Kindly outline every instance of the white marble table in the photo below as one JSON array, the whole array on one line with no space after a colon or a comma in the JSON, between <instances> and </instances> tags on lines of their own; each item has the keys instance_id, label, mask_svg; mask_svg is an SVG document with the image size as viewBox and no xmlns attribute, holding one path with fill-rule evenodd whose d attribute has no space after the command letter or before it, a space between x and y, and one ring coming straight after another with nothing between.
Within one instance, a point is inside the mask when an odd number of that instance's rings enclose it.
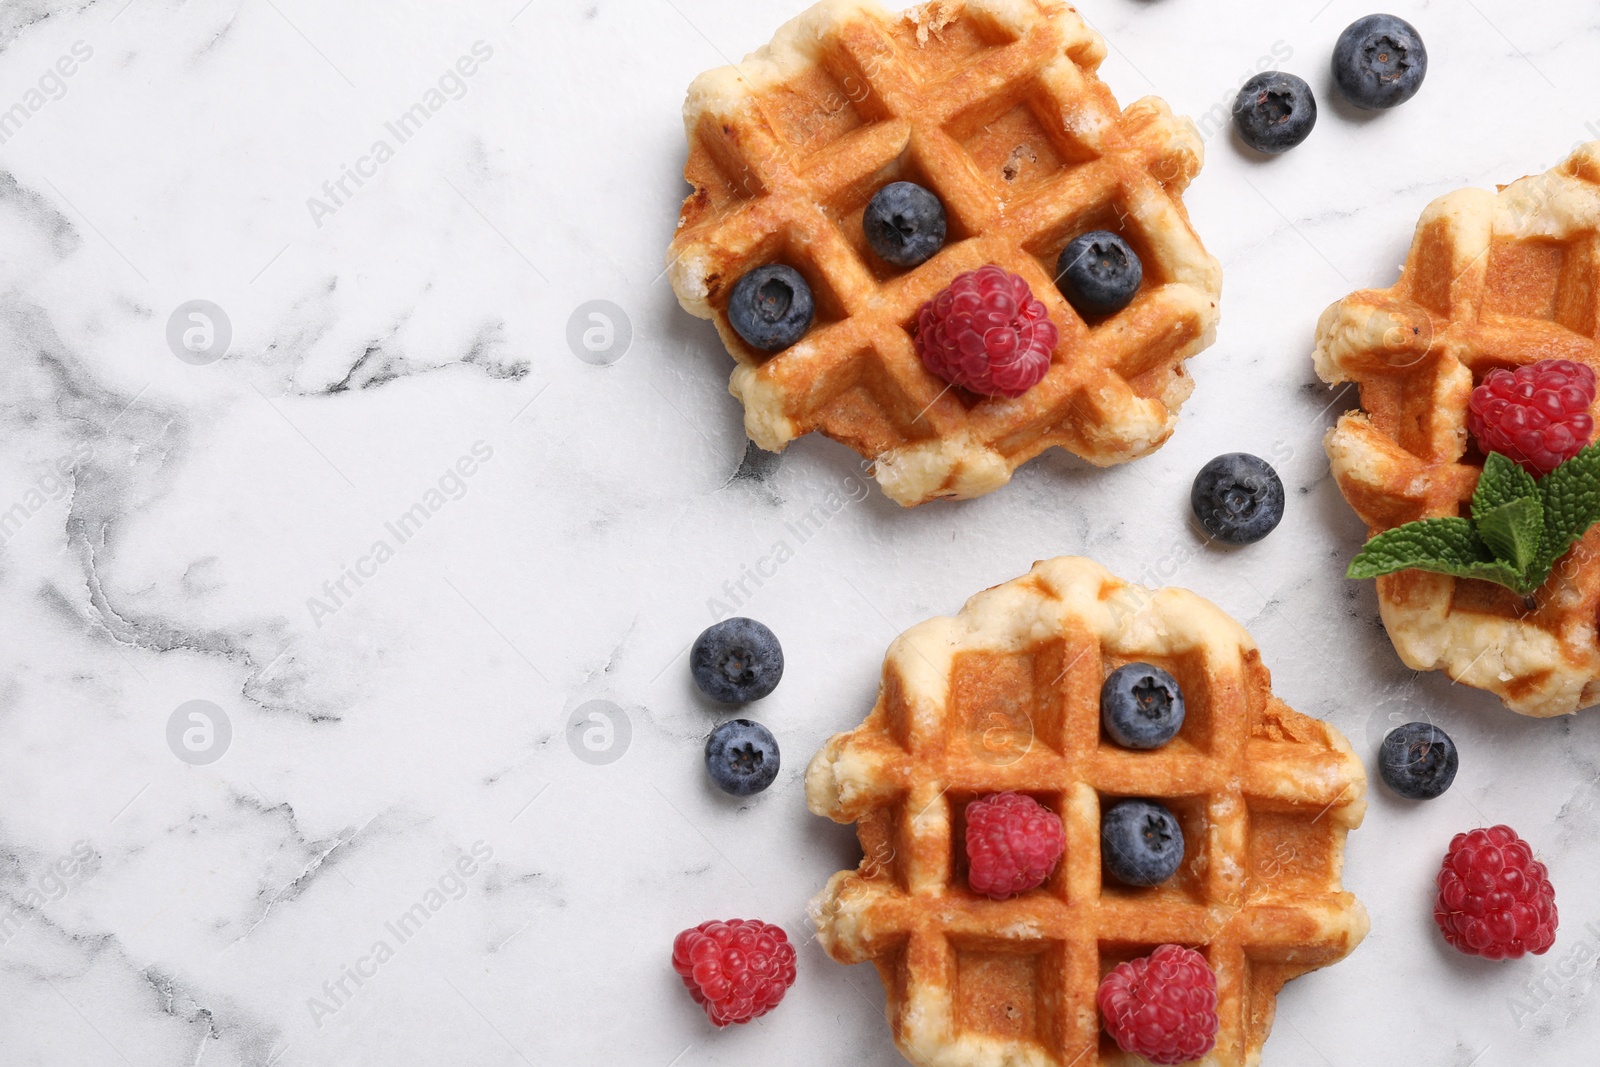
<instances>
[{"instance_id":1,"label":"white marble table","mask_svg":"<svg viewBox=\"0 0 1600 1067\"><path fill-rule=\"evenodd\" d=\"M800 778L812 751L870 707L882 651L897 631L1053 554L1088 553L1126 577L1191 586L1247 623L1290 704L1338 724L1365 755L1392 722L1433 715L1462 745L1461 777L1442 800L1409 806L1375 788L1367 823L1349 842L1347 881L1372 911L1373 933L1349 961L1286 988L1265 1063L1416 1066L1575 1063L1599 1040L1600 711L1558 721L1522 720L1483 695L1402 668L1378 626L1372 587L1339 576L1362 531L1330 482L1319 438L1351 398L1317 384L1308 358L1316 315L1349 289L1392 281L1420 209L1439 193L1540 171L1600 132L1600 14L1593 3L1403 2L1434 56L1423 93L1397 112L1366 118L1328 98L1327 55L1340 28L1370 8L1350 0L1085 0L1085 14L1114 44L1103 73L1124 103L1151 92L1202 116L1261 64L1307 74L1324 100L1315 136L1286 158L1262 163L1218 135L1187 202L1227 276L1219 343L1191 365L1198 385L1174 439L1154 457L1108 472L1051 454L986 499L903 512L861 482L854 455L824 440L802 439L777 462L747 466L738 405L724 390L729 364L709 326L680 312L659 270L683 189L679 102L692 76L764 42L797 0L381 0L7 0L0 8L0 936L0 1063L22 1065L689 1064L896 1064L874 974L833 965L808 938L804 901L855 853L852 833L805 813ZM1496 820L1514 824L1550 864L1564 921L1553 953L1497 966L1446 949L1429 921L1431 877L1451 833ZM681 652L730 595L783 638L789 669L778 691L751 710L780 736L786 766L772 790L737 804L707 786L699 746L718 713L693 691ZM753 1026L713 1033L683 995L666 961L673 933L708 917L780 921L801 944L799 981L779 1010ZM1272 458L1291 490L1288 517L1271 539L1241 552L1204 548L1186 520L1187 483L1202 460L1232 449ZM607 366L577 359L566 338L575 310L596 299L620 306L632 330L627 350ZM595 699L623 708L607 763L577 758L564 724ZM842 502L802 543L787 525L831 497Z\"/></svg>"}]
</instances>

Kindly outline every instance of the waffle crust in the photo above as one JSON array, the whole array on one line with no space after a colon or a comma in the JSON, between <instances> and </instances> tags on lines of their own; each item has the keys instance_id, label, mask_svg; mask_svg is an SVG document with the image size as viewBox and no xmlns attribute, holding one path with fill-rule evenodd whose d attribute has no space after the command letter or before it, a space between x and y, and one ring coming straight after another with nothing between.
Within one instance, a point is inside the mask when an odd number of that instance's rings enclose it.
<instances>
[{"instance_id":1,"label":"waffle crust","mask_svg":"<svg viewBox=\"0 0 1600 1067\"><path fill-rule=\"evenodd\" d=\"M1442 196L1424 211L1399 281L1389 289L1357 291L1326 310L1317 328L1316 373L1330 384L1351 381L1359 384L1361 409L1343 415L1324 442L1340 492L1374 534L1418 518L1459 515L1476 488L1483 458L1465 430L1467 406L1473 386L1488 372L1558 357L1600 366L1600 141L1577 149L1562 165L1542 175L1521 179L1495 193L1468 188ZM1491 583L1408 570L1376 579L1381 616L1399 657L1414 670L1444 669L1454 680L1495 693L1509 709L1534 717L1567 714L1600 701L1600 653L1595 622L1600 603L1599 527L1576 544L1531 601Z\"/></svg>"},{"instance_id":2,"label":"waffle crust","mask_svg":"<svg viewBox=\"0 0 1600 1067\"><path fill-rule=\"evenodd\" d=\"M883 491L902 505L981 495L1007 482L1017 465L1056 445L1104 467L1145 455L1165 442L1192 387L1183 362L1214 341L1222 273L1191 227L1180 195L1200 169L1203 148L1196 128L1153 96L1122 110L1096 73L1106 46L1070 6L1051 0L943 0L893 16L869 0L824 0L781 28L771 43L739 63L697 77L684 104L690 186L668 257L668 275L684 309L714 322L735 364L729 390L744 403L748 437L772 451L815 429L868 457ZM911 341L916 310L959 275L989 263L1023 276L1058 326L1060 337L1047 378L1018 399L981 397L948 385L924 369ZM1145 284L1131 306L1105 320L1086 324L1061 296L1053 282L1055 258L1074 236L1098 228L1120 232L1144 261ZM725 307L734 284L746 271L768 262L785 262L803 274L816 297L816 322L801 342L774 355L753 349L731 329ZM945 203L950 231L943 251L914 270L893 269L870 252L862 232L861 213L876 189L899 179L930 186Z\"/></svg>"},{"instance_id":3,"label":"waffle crust","mask_svg":"<svg viewBox=\"0 0 1600 1067\"><path fill-rule=\"evenodd\" d=\"M1365 770L1337 729L1293 711L1275 697L1255 645L1245 630L1210 603L1183 589L1148 590L1122 582L1089 560L1066 557L1036 564L1029 574L972 597L956 617L931 619L904 633L889 647L876 706L859 728L831 739L808 767L805 792L812 812L856 825L864 856L859 869L836 873L810 907L823 947L839 963L874 962L883 982L893 1037L907 1059L924 1067L1091 1067L1097 1064L1142 1064L1102 1033L1094 995L1109 968L1170 941L1199 949L1218 975L1220 1029L1214 1051L1202 1062L1217 1067L1257 1063L1283 982L1346 956L1367 932L1367 913L1340 884L1345 837L1365 814ZM1061 815L1067 836L1066 854L1047 885L999 903L973 893L965 885L964 807L982 795L1004 790L1025 792ZM1188 846L1180 872L1160 887L1130 890L1102 876L1098 827L1102 805L1125 795L1159 798L1177 815ZM1158 751L1117 749L1100 730L1099 689L1108 672L1139 660L1171 671L1184 690L1188 714L1179 736Z\"/></svg>"}]
</instances>

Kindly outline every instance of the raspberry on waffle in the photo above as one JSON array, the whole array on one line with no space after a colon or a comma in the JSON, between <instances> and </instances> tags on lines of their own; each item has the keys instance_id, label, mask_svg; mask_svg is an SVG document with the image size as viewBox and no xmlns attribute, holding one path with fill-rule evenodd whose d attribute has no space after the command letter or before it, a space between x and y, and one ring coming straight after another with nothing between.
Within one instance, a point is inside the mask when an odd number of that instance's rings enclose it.
<instances>
[{"instance_id":1,"label":"raspberry on waffle","mask_svg":"<svg viewBox=\"0 0 1600 1067\"><path fill-rule=\"evenodd\" d=\"M1026 281L996 266L961 275L919 310L914 344L926 367L944 381L984 396L1019 397L1045 376L1059 334L1042 303L1033 298Z\"/></svg>"},{"instance_id":2,"label":"raspberry on waffle","mask_svg":"<svg viewBox=\"0 0 1600 1067\"><path fill-rule=\"evenodd\" d=\"M1173 1065L1197 1061L1212 1049L1218 1028L1215 975L1201 954L1178 945L1163 944L1150 955L1118 964L1101 982L1096 999L1108 1031L1124 1051L1135 1053L1157 1065Z\"/></svg>"},{"instance_id":3,"label":"raspberry on waffle","mask_svg":"<svg viewBox=\"0 0 1600 1067\"><path fill-rule=\"evenodd\" d=\"M1367 914L1340 882L1345 838L1365 812L1365 770L1337 729L1292 710L1272 694L1269 675L1249 634L1220 610L1186 590L1147 590L1122 582L1088 559L1062 558L1036 564L1029 574L972 597L957 616L926 621L901 635L887 653L877 703L860 727L832 738L814 758L805 777L808 807L838 822L855 822L865 858L857 870L836 873L810 907L822 947L839 963L874 962L884 983L894 1041L919 1067L974 1067L1004 1063L1032 1067L1087 1067L1134 1062L1104 1030L1096 999L1103 979L1117 967L1169 943L1200 952L1215 975L1218 1027L1208 1065L1234 1067L1257 1062L1283 982L1346 956L1367 932ZM963 841L971 807L983 797L1007 791L1030 797L1060 817L1066 837L1065 851L1044 884L997 901L972 890ZM1189 848L1177 873L1160 886L1133 889L1105 879L1100 846L1101 808L1125 797L1154 797L1174 812ZM1101 731L1100 694L1105 677L1130 661L1159 665L1183 687L1187 711L1179 734L1160 749L1137 751L1118 747Z\"/></svg>"},{"instance_id":4,"label":"raspberry on waffle","mask_svg":"<svg viewBox=\"0 0 1600 1067\"><path fill-rule=\"evenodd\" d=\"M1053 872L1065 848L1065 837L1059 816L1024 794L1005 792L981 798L968 805L965 812L968 885L975 891L998 901L1044 884Z\"/></svg>"},{"instance_id":5,"label":"raspberry on waffle","mask_svg":"<svg viewBox=\"0 0 1600 1067\"><path fill-rule=\"evenodd\" d=\"M1476 488L1484 456L1467 431L1472 393L1493 373L1560 359L1600 368L1600 141L1581 148L1549 173L1519 180L1497 192L1463 188L1435 201L1424 211L1400 279L1389 289L1354 292L1325 311L1317 328L1316 372L1327 383L1357 382L1362 410L1345 413L1325 439L1333 474L1345 498L1374 534L1417 519L1458 515ZM1492 583L1407 569L1376 579L1381 616L1400 659L1416 670L1442 669L1458 682L1495 693L1513 711L1535 716L1567 714L1600 701L1600 556L1600 526L1579 540L1531 601Z\"/></svg>"},{"instance_id":6,"label":"raspberry on waffle","mask_svg":"<svg viewBox=\"0 0 1600 1067\"><path fill-rule=\"evenodd\" d=\"M744 402L747 435L769 451L815 429L873 460L875 477L887 495L906 507L940 497L979 496L1007 482L1015 468L1050 447L1062 447L1100 466L1124 462L1152 452L1169 437L1193 384L1182 364L1214 341L1222 271L1191 228L1180 195L1202 166L1199 131L1152 96L1121 110L1097 74L1106 46L1072 9L1057 0L941 0L892 16L871 0L824 0L780 29L771 43L739 63L697 77L685 103L690 193L668 255L668 273L682 307L714 322L736 364L729 389ZM924 366L912 343L919 308L960 274L993 264L1024 279L1060 331L1047 374L1021 396L983 396L944 382ZM1143 260L1145 284L1128 307L1102 320L1084 321L1054 285L1055 260L1072 238L1095 229L1120 233ZM779 261L801 272L815 298L815 321L797 344L775 353L755 349L731 327L727 310L730 291L748 270ZM893 267L871 254L862 225L863 208L882 186L904 179L933 190L945 206L949 231L941 252L914 268Z\"/></svg>"},{"instance_id":7,"label":"raspberry on waffle","mask_svg":"<svg viewBox=\"0 0 1600 1067\"><path fill-rule=\"evenodd\" d=\"M1547 474L1575 455L1592 440L1594 421L1591 413L1596 393L1595 373L1587 365L1557 358L1518 368L1491 370L1471 395L1466 425L1482 451L1506 454L1535 477Z\"/></svg>"}]
</instances>

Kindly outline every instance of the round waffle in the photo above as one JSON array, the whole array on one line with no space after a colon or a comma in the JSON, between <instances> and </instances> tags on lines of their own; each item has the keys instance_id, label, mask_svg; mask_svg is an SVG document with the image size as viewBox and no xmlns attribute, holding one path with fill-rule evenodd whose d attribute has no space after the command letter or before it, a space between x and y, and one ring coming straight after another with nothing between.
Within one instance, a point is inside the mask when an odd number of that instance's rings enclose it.
<instances>
[{"instance_id":1,"label":"round waffle","mask_svg":"<svg viewBox=\"0 0 1600 1067\"><path fill-rule=\"evenodd\" d=\"M887 495L907 507L938 497L973 497L1003 485L1017 466L1054 445L1102 466L1124 462L1155 450L1169 437L1192 386L1182 362L1214 341L1222 272L1191 229L1180 195L1201 167L1202 145L1196 128L1153 97L1122 110L1096 74L1106 46L1072 9L1054 0L942 0L893 16L869 0L825 0L780 29L772 42L740 63L696 78L683 109L690 150L685 175L691 186L668 257L668 274L684 309L713 320L736 364L729 389L744 402L747 434L769 451L815 429L873 460L875 476ZM948 385L923 368L911 336L917 310L961 273L992 262L1024 277L1061 332L1048 376L1020 398L982 397ZM1145 283L1130 307L1102 321L1085 322L1061 296L1053 281L1056 257L1073 237L1098 228L1119 232L1142 258ZM815 296L816 322L798 344L772 355L747 345L730 326L725 307L734 284L748 269L783 261L803 274ZM906 179L934 189L945 205L950 233L943 251L915 269L893 268L869 251L861 226L863 208L879 187Z\"/></svg>"},{"instance_id":2,"label":"round waffle","mask_svg":"<svg viewBox=\"0 0 1600 1067\"><path fill-rule=\"evenodd\" d=\"M1577 149L1562 165L1541 176L1525 178L1494 192L1466 188L1437 199L1424 211L1400 279L1390 289L1358 291L1326 310L1319 324L1314 362L1325 382L1358 382L1362 410L1344 414L1327 436L1326 446L1340 491L1374 534L1415 519L1458 515L1475 490L1484 458L1465 430L1470 392L1487 372L1561 357L1600 368L1600 141ZM1565 714L1600 701L1600 650L1595 617L1600 605L1600 533L1593 528L1556 567L1543 588L1530 600L1492 583L1409 570L1376 579L1382 620L1402 661L1418 670L1444 669L1453 679L1494 693L1512 710L1535 716Z\"/></svg>"},{"instance_id":3,"label":"round waffle","mask_svg":"<svg viewBox=\"0 0 1600 1067\"><path fill-rule=\"evenodd\" d=\"M812 812L856 825L865 858L858 870L836 873L810 908L824 949L840 963L874 962L884 983L893 1037L906 1058L924 1067L1071 1067L1144 1062L1125 1054L1101 1030L1094 996L1111 967L1171 942L1203 952L1218 977L1220 1031L1207 1065L1255 1064L1270 1027L1277 993L1285 981L1348 955L1367 930L1367 914L1340 882L1346 832L1360 823L1365 807L1365 771L1338 730L1291 710L1271 693L1269 676L1247 631L1206 601L1181 589L1148 590L1119 581L1091 560L1061 558L1036 564L1028 575L971 597L958 616L927 621L901 635L888 650L877 704L859 728L831 739L807 769L806 794ZM1066 853L1047 885L1001 902L979 896L966 885L963 812L970 801L1004 789L1026 793L1061 815L1067 837ZM1128 889L1102 878L1099 811L1108 801L1128 796L1160 798L1178 818L1188 847L1179 873L1158 888ZM1105 676L1127 662L1150 662L1170 672L1183 688L1188 711L1180 735L1157 751L1118 749L1100 730L1099 693Z\"/></svg>"}]
</instances>

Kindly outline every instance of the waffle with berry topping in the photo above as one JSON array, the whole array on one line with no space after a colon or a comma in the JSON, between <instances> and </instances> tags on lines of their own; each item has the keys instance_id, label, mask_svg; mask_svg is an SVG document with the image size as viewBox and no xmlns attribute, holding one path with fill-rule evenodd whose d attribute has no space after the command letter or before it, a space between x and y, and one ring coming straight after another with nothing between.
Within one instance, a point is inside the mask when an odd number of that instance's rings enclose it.
<instances>
[{"instance_id":1,"label":"waffle with berry topping","mask_svg":"<svg viewBox=\"0 0 1600 1067\"><path fill-rule=\"evenodd\" d=\"M1004 484L1018 465L1056 445L1101 466L1151 453L1169 437L1193 384L1182 364L1214 341L1222 273L1191 227L1180 195L1201 168L1202 144L1194 125L1151 96L1122 110L1096 73L1107 47L1073 9L1055 0L941 0L892 16L871 0L825 0L781 28L771 43L739 63L697 77L684 107L689 153L685 176L691 186L668 257L671 282L684 309L713 321L736 364L729 389L744 402L746 433L761 447L775 451L815 429L871 459L883 492L906 507L940 497L974 497ZM912 344L918 310L959 275L993 263L1023 277L1060 332L1049 372L1021 397L983 396L947 384L925 368ZM1057 256L1076 235L1101 229L1120 233L1143 261L1144 285L1128 308L1086 323L1053 284ZM776 261L800 271L815 298L815 319L799 343L772 354L747 345L728 320L729 292L747 271ZM871 253L861 225L864 207L877 190L900 179L920 183L942 199L950 231L941 251L914 269L894 268Z\"/></svg>"},{"instance_id":2,"label":"waffle with berry topping","mask_svg":"<svg viewBox=\"0 0 1600 1067\"><path fill-rule=\"evenodd\" d=\"M839 963L874 962L884 983L893 1037L906 1058L924 1067L974 1067L997 1064L1061 1067L1135 1062L1103 1031L1095 1000L1102 978L1117 965L1170 943L1197 949L1216 974L1220 1026L1208 1065L1255 1064L1283 982L1348 955L1368 930L1365 910L1340 884L1345 837L1365 813L1365 773L1343 736L1330 725L1295 712L1272 694L1269 675L1248 632L1210 603L1183 589L1148 590L1120 581L1090 560L1066 557L1036 564L1029 574L972 597L957 616L926 621L901 635L887 652L877 704L859 728L830 740L807 769L806 796L812 812L856 825L864 859L857 870L836 873L810 907L823 947ZM971 890L963 841L967 806L1003 790L1025 794L1061 816L1066 852L1045 884L1000 901ZM1128 888L1102 875L1100 812L1112 799L1155 797L1176 815L1188 847L1176 875L1154 888ZM1181 687L1188 708L1179 734L1158 751L1119 749L1101 730L1100 691L1109 672L1129 662L1149 662L1169 672Z\"/></svg>"},{"instance_id":3,"label":"waffle with berry topping","mask_svg":"<svg viewBox=\"0 0 1600 1067\"><path fill-rule=\"evenodd\" d=\"M1559 358L1600 368L1600 141L1580 148L1556 169L1491 191L1464 188L1434 201L1423 213L1399 280L1390 289L1358 291L1329 308L1319 322L1314 365L1323 381L1358 383L1361 409L1343 415L1325 439L1333 474L1346 500L1375 534L1409 521L1462 514L1476 487L1484 457L1467 428L1473 387L1494 369L1513 369ZM1546 584L1531 599L1485 581L1407 570L1377 579L1380 613L1400 659L1416 670L1442 669L1457 681L1495 693L1511 709L1534 717L1566 714L1600 701L1600 653L1596 618L1600 605L1600 528L1594 528L1558 563Z\"/></svg>"}]
</instances>

